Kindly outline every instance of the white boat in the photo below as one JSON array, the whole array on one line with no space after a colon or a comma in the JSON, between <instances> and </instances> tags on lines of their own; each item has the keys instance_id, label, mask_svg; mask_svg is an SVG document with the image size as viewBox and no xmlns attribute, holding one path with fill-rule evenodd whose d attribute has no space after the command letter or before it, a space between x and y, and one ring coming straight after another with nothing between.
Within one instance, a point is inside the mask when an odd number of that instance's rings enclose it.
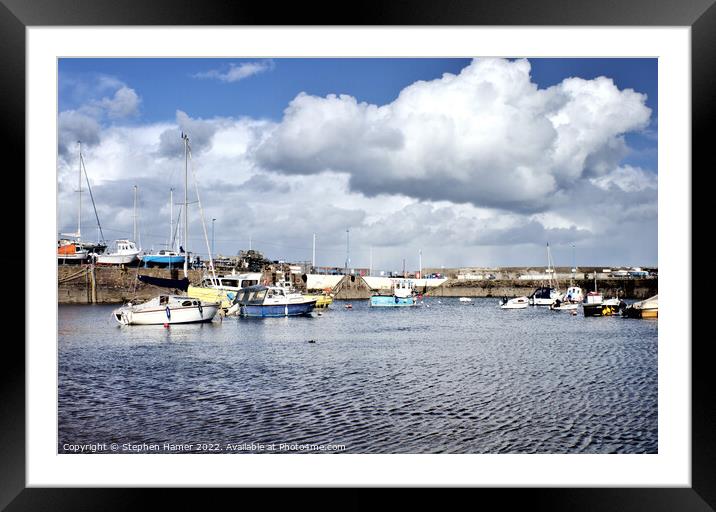
<instances>
[{"instance_id":1,"label":"white boat","mask_svg":"<svg viewBox=\"0 0 716 512\"><path fill-rule=\"evenodd\" d=\"M209 303L183 296L169 295L161 295L141 304L128 304L113 311L112 315L119 324L126 325L156 325L210 322L219 310L219 303Z\"/></svg>"},{"instance_id":2,"label":"white boat","mask_svg":"<svg viewBox=\"0 0 716 512\"><path fill-rule=\"evenodd\" d=\"M549 309L555 311L571 310L575 310L579 308L579 303L563 302L559 299L553 303L549 307Z\"/></svg>"},{"instance_id":3,"label":"white boat","mask_svg":"<svg viewBox=\"0 0 716 512\"><path fill-rule=\"evenodd\" d=\"M582 289L577 286L570 286L565 294L564 294L557 299L549 306L550 310L559 311L567 310L572 311L577 309L583 300L583 296Z\"/></svg>"},{"instance_id":4,"label":"white boat","mask_svg":"<svg viewBox=\"0 0 716 512\"><path fill-rule=\"evenodd\" d=\"M101 264L108 264L112 265L129 264L136 262L141 251L136 246L135 242L125 239L117 240L115 242L114 250L108 253L96 255L96 263Z\"/></svg>"},{"instance_id":5,"label":"white boat","mask_svg":"<svg viewBox=\"0 0 716 512\"><path fill-rule=\"evenodd\" d=\"M530 304L529 298L525 296L521 296L510 299L504 298L500 304L500 308L505 309L522 309L527 308Z\"/></svg>"},{"instance_id":6,"label":"white boat","mask_svg":"<svg viewBox=\"0 0 716 512\"><path fill-rule=\"evenodd\" d=\"M459 300L461 302L467 303L472 302L472 299L467 297L460 297Z\"/></svg>"}]
</instances>

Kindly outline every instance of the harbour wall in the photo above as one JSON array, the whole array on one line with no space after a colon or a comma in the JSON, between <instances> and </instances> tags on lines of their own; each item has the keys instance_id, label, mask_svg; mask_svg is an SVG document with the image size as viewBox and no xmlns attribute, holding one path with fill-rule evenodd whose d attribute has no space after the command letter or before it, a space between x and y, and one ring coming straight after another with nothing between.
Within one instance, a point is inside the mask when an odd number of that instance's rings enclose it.
<instances>
[{"instance_id":1,"label":"harbour wall","mask_svg":"<svg viewBox=\"0 0 716 512\"><path fill-rule=\"evenodd\" d=\"M172 271L155 268L150 269L130 267L79 265L58 265L57 269L58 281L58 303L67 304L120 303L133 300L142 301L150 299L161 293L168 293L168 289L146 284L137 280L137 275L145 275L166 278L183 278L183 271L177 269ZM189 270L189 279L192 284L198 283L203 275L201 270Z\"/></svg>"},{"instance_id":2,"label":"harbour wall","mask_svg":"<svg viewBox=\"0 0 716 512\"><path fill-rule=\"evenodd\" d=\"M515 280L480 280L476 281L450 280L441 286L429 291L427 295L441 297L505 297L530 296L536 288L545 284L544 281ZM598 290L606 297L616 297L629 299L642 300L658 294L658 279L618 279L598 280L597 285ZM585 293L594 289L594 280L577 280L573 282L575 286L580 286ZM568 284L560 284L559 288L564 292Z\"/></svg>"},{"instance_id":3,"label":"harbour wall","mask_svg":"<svg viewBox=\"0 0 716 512\"><path fill-rule=\"evenodd\" d=\"M161 293L168 293L167 289L139 282L136 275L144 275L167 278L181 278L183 274L182 270L149 269L130 267L107 267L87 265L59 265L57 269L58 281L58 303L67 304L118 303L147 300ZM515 279L489 280L465 280L449 279L439 286L418 288L420 292L429 296L442 297L511 297L529 295L544 282ZM648 298L658 293L658 279L617 279L599 280L597 284L600 291L606 296L618 296L623 298L641 300ZM340 280L333 288L334 298L338 300L357 300L369 298L374 291L361 276L341 276ZM191 284L198 284L203 276L203 270L189 270L189 279ZM574 284L587 292L595 287L593 280L576 280ZM275 282L275 276L268 272L265 276L266 282ZM293 283L299 287L302 283L298 277Z\"/></svg>"}]
</instances>

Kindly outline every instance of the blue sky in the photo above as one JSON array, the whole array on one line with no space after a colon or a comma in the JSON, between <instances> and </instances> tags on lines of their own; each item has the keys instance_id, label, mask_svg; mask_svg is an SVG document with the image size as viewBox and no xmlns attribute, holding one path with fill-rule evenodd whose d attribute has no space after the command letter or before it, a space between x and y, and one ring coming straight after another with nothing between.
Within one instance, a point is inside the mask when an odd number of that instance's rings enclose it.
<instances>
[{"instance_id":1,"label":"blue sky","mask_svg":"<svg viewBox=\"0 0 716 512\"><path fill-rule=\"evenodd\" d=\"M398 106L401 91L419 91L439 82L444 73L458 75L471 65L472 59L60 59L58 91L61 141L87 139L88 162L93 155L97 164L107 153L101 148L121 131L125 141L129 133L172 125L193 133L196 152L216 153L218 134L231 123L262 132L269 142L257 142L240 158L241 164L256 174L240 174L242 178L260 180L270 195L272 183L314 178L327 172L342 174L348 181L342 185L351 198L342 202L352 207L381 194L398 194L438 209L444 200L526 216L522 224L540 222L543 229L571 229L549 212L547 207L525 191L512 198L496 185L494 194L482 196L447 188L425 195L399 180L402 171L396 170L396 183L389 181L383 193L377 180L363 174L364 156L376 148L356 149L356 160L336 158L336 151L345 153L345 141L339 141L307 160L304 155L286 150L297 142L287 137L289 127L302 112L333 116L337 111L354 108L341 100L329 101L328 95L346 95L374 107ZM651 110L647 120L627 121L625 130L608 134L599 132L605 127L595 128L596 137L605 137L598 146L574 156L586 162L582 174L603 192L615 183L630 182L618 194L636 193L634 184L657 172L658 83L656 59L529 59L529 80L540 90L559 85L572 76L596 85L598 76L611 79L617 92L631 89L647 96L636 102ZM550 194L588 194L577 180L564 185L578 171L562 169L567 164L561 163ZM507 262L517 263L520 248L506 249L501 239L494 244ZM532 138L532 132L521 134L518 123L508 134L515 137L513 144L520 145L519 137ZM354 130L350 117L335 119L339 130ZM630 177L608 175L608 165L627 169ZM173 151L165 139L156 141L156 152ZM373 215L369 207L361 218L363 223L371 223ZM116 176L96 177L108 188ZM331 167L312 168L318 157L321 162L331 161ZM67 149L67 169L71 168L70 147L61 145L60 153ZM642 259L656 260L654 235L650 256ZM490 158L495 163L514 148ZM505 60L506 66L518 69L516 60ZM407 131L397 135L404 141L411 142ZM284 111L292 104L294 112L284 119ZM389 146L393 124L383 140ZM301 124L301 132L310 139L313 135ZM655 232L655 217L648 230ZM380 122L370 130L383 130ZM506 84L495 80L497 90ZM470 155L471 161L479 161L479 155ZM247 163L247 155L259 155ZM504 200L491 199L504 194ZM581 137L592 138L586 131ZM234 248L221 247L228 253ZM60 178L65 170L60 164Z\"/></svg>"}]
</instances>

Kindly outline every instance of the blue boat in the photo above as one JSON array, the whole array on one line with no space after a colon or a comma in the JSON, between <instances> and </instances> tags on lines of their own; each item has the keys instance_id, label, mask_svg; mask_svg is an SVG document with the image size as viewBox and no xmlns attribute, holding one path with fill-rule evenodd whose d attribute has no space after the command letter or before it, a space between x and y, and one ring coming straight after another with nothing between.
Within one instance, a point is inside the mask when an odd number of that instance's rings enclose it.
<instances>
[{"instance_id":1,"label":"blue boat","mask_svg":"<svg viewBox=\"0 0 716 512\"><path fill-rule=\"evenodd\" d=\"M401 281L394 282L391 295L371 295L370 302L371 307L401 307L418 306L418 296L413 287L411 281L405 280L399 280Z\"/></svg>"},{"instance_id":2,"label":"blue boat","mask_svg":"<svg viewBox=\"0 0 716 512\"><path fill-rule=\"evenodd\" d=\"M168 250L161 250L154 254L146 254L141 257L143 265L146 269L148 267L159 266L163 267L176 268L183 266L185 258L184 253L179 253Z\"/></svg>"},{"instance_id":3,"label":"blue boat","mask_svg":"<svg viewBox=\"0 0 716 512\"><path fill-rule=\"evenodd\" d=\"M248 317L280 317L309 315L314 309L316 302L315 298L307 298L299 293L292 293L281 287L256 285L240 289L235 299L227 314L237 314Z\"/></svg>"}]
</instances>

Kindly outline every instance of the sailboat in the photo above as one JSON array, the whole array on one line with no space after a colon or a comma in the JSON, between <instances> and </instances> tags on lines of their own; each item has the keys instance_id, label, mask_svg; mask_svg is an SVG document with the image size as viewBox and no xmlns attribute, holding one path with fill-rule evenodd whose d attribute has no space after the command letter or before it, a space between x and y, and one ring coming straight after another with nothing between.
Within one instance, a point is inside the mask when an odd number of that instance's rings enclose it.
<instances>
[{"instance_id":1,"label":"sailboat","mask_svg":"<svg viewBox=\"0 0 716 512\"><path fill-rule=\"evenodd\" d=\"M91 253L97 254L103 252L106 248L106 244L102 242L93 243L89 242L82 242L81 237L82 205L82 174L84 161L82 155L81 142L78 142L78 215L77 231L74 233L60 233L60 236L69 238L62 238L58 240L57 251L57 257L58 263L81 263L85 261ZM85 176L87 180L87 184L97 220L98 227L101 235L101 227L94 202L86 171L85 168Z\"/></svg>"},{"instance_id":2,"label":"sailboat","mask_svg":"<svg viewBox=\"0 0 716 512\"><path fill-rule=\"evenodd\" d=\"M547 257L548 265L546 271L548 275L548 285L537 288L529 298L530 304L536 306L550 306L560 297L560 293L556 288L556 281L553 285L553 275L555 271L552 260L549 243L547 243Z\"/></svg>"},{"instance_id":3,"label":"sailboat","mask_svg":"<svg viewBox=\"0 0 716 512\"><path fill-rule=\"evenodd\" d=\"M143 267L147 268L156 266L160 267L177 268L183 266L187 260L183 250L179 251L173 249L175 237L174 235L173 206L173 187L170 191L170 236L168 246L169 248L165 250L164 249L150 254L146 254L142 256Z\"/></svg>"},{"instance_id":4,"label":"sailboat","mask_svg":"<svg viewBox=\"0 0 716 512\"><path fill-rule=\"evenodd\" d=\"M141 252L136 243L137 237L137 187L135 184L134 189L134 228L132 240L125 239L115 240L113 248L111 252L97 255L96 260L96 264L125 265L133 263L139 259L138 257Z\"/></svg>"},{"instance_id":5,"label":"sailboat","mask_svg":"<svg viewBox=\"0 0 716 512\"><path fill-rule=\"evenodd\" d=\"M219 311L220 303L215 301L210 302L185 296L162 294L143 304L129 304L113 311L113 317L120 323L124 325L134 325L141 324L145 325L210 322ZM150 276L137 276L140 281L161 286L180 288L188 285L188 263L189 253L187 252L184 261L184 278L180 280L157 278ZM188 162L189 142L188 135L181 133L184 141L185 163L184 227L184 235L185 245L188 240ZM202 204L198 201L200 209Z\"/></svg>"}]
</instances>

